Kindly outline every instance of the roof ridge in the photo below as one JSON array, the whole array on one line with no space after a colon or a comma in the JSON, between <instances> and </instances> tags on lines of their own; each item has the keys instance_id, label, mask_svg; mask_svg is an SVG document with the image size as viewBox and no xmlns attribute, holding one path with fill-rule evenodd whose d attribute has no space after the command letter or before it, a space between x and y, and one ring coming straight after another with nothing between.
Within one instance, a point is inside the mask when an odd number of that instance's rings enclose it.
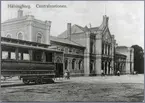
<instances>
[{"instance_id":1,"label":"roof ridge","mask_svg":"<svg viewBox=\"0 0 145 103\"><path fill-rule=\"evenodd\" d=\"M60 42L67 44L78 46L83 47L85 47L73 41L66 38L61 38L53 36L50 36L50 39L55 41Z\"/></svg>"},{"instance_id":2,"label":"roof ridge","mask_svg":"<svg viewBox=\"0 0 145 103\"><path fill-rule=\"evenodd\" d=\"M79 25L75 24L75 25L81 29L83 31L84 31L84 27L83 27Z\"/></svg>"},{"instance_id":3,"label":"roof ridge","mask_svg":"<svg viewBox=\"0 0 145 103\"><path fill-rule=\"evenodd\" d=\"M71 41L81 46L84 46L74 41L70 40Z\"/></svg>"}]
</instances>

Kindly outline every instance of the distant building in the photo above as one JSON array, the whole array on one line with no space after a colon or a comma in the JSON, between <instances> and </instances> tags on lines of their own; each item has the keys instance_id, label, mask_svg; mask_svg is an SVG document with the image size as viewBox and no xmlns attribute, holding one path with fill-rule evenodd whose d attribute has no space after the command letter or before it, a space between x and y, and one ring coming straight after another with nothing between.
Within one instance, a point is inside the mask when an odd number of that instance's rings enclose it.
<instances>
[{"instance_id":1,"label":"distant building","mask_svg":"<svg viewBox=\"0 0 145 103\"><path fill-rule=\"evenodd\" d=\"M51 21L46 21L36 20L34 16L30 15L23 16L23 11L19 9L18 13L18 17L13 19L8 20L1 24L1 31L2 37L15 38L24 40L28 41L37 42L41 44L46 44L47 48L56 49L62 51L63 51L63 57L56 54L55 58L53 59L57 62L62 62L63 64L63 70L69 70L71 75L77 76L81 76L83 75L87 76L92 75L100 75L102 70L107 75L111 75L115 74L116 70L120 70L122 74L126 73L130 73L134 70L132 64L134 63L132 60L133 56L133 52L132 51L130 56L129 52L123 49L123 50L118 47L116 48L117 42L116 44L115 36L111 34L108 26L108 22L109 18L105 15L103 16L103 20L101 25L98 27L94 27L88 28L87 26L83 27L76 24L72 26L71 27L71 23L67 23L67 30L66 30L57 37L51 36L50 35ZM133 49L129 49L127 50L131 50ZM131 58L130 60L129 62L129 58Z\"/></svg>"},{"instance_id":2,"label":"distant building","mask_svg":"<svg viewBox=\"0 0 145 103\"><path fill-rule=\"evenodd\" d=\"M134 49L130 47L122 46L118 46L117 48L116 46L116 51L122 54L126 55L127 59L126 57L126 72L127 74L135 72L134 71Z\"/></svg>"},{"instance_id":3,"label":"distant building","mask_svg":"<svg viewBox=\"0 0 145 103\"><path fill-rule=\"evenodd\" d=\"M114 59L115 57L114 62L115 60L114 65L114 74L118 73L116 72L119 71L120 71L121 74L126 74L126 60L127 56L119 53L117 52L115 52L115 56Z\"/></svg>"}]
</instances>

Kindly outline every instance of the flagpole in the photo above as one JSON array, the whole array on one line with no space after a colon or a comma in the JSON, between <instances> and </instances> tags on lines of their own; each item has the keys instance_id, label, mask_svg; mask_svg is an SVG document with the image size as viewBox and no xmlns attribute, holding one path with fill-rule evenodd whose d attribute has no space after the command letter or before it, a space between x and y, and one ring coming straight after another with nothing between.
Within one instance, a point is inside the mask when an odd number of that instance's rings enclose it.
<instances>
[{"instance_id":1,"label":"flagpole","mask_svg":"<svg viewBox=\"0 0 145 103\"><path fill-rule=\"evenodd\" d=\"M106 14L106 1L105 3L105 16Z\"/></svg>"}]
</instances>

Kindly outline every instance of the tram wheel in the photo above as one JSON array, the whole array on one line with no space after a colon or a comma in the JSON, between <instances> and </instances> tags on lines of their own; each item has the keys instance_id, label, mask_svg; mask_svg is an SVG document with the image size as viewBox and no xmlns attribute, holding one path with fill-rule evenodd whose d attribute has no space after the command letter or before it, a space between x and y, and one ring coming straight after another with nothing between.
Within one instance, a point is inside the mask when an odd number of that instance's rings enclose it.
<instances>
[{"instance_id":1,"label":"tram wheel","mask_svg":"<svg viewBox=\"0 0 145 103\"><path fill-rule=\"evenodd\" d=\"M25 84L29 84L31 82L27 79L23 79L23 83Z\"/></svg>"},{"instance_id":2,"label":"tram wheel","mask_svg":"<svg viewBox=\"0 0 145 103\"><path fill-rule=\"evenodd\" d=\"M54 80L52 79L48 79L47 78L46 83L54 83Z\"/></svg>"}]
</instances>

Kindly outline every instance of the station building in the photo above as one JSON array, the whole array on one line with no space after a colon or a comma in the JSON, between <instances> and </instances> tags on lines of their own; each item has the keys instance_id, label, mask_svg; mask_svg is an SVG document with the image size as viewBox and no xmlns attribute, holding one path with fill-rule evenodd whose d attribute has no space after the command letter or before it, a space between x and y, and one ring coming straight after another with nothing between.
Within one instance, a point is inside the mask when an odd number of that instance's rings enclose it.
<instances>
[{"instance_id":1,"label":"station building","mask_svg":"<svg viewBox=\"0 0 145 103\"><path fill-rule=\"evenodd\" d=\"M88 28L87 26L83 27L76 24L72 25L68 23L65 31L56 37L50 35L51 27L51 21L44 21L38 20L32 15L23 15L23 11L22 10L18 10L18 14L17 18L10 19L6 21L1 24L1 33L2 37L13 38L27 41L36 42L38 43L47 45L46 48L49 48L58 50L63 52L63 55L54 54L55 56L54 61L57 62L63 63L63 71L68 70L69 70L71 75L74 76L84 76L95 75L99 75L103 72L107 75L113 75L119 70L122 74L131 73L133 72L133 63L134 65L133 58L133 48L128 47L126 48L128 49L117 46L116 39L115 41L115 36L111 34L108 25L109 18L105 15L103 16L103 20L101 25L98 27L94 27Z\"/></svg>"}]
</instances>

